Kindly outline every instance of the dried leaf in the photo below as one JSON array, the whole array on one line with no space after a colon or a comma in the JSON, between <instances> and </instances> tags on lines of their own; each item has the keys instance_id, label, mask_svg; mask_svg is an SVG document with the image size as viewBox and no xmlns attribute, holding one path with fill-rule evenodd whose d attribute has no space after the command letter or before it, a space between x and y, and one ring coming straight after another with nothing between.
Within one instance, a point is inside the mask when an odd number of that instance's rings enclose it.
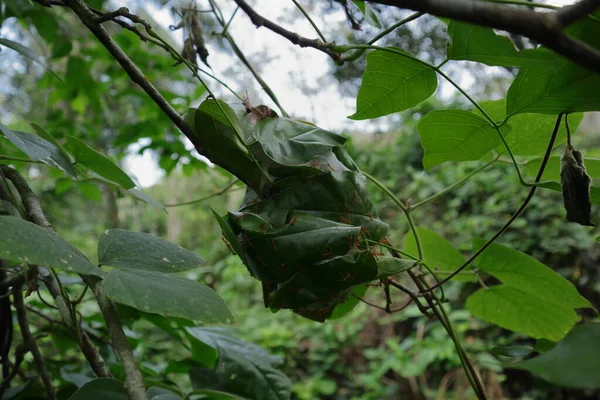
<instances>
[{"instance_id":1,"label":"dried leaf","mask_svg":"<svg viewBox=\"0 0 600 400\"><path fill-rule=\"evenodd\" d=\"M584 165L582 154L570 145L568 145L561 159L561 183L565 208L567 212L567 220L573 222L586 226L595 226L590 219L591 210L590 193L591 178L589 176Z\"/></svg>"}]
</instances>

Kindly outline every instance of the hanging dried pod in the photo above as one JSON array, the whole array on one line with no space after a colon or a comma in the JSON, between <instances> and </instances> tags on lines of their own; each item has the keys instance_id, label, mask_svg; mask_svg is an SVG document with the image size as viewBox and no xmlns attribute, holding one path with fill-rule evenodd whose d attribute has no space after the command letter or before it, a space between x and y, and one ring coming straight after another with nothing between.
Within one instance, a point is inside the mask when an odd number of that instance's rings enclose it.
<instances>
[{"instance_id":1,"label":"hanging dried pod","mask_svg":"<svg viewBox=\"0 0 600 400\"><path fill-rule=\"evenodd\" d=\"M181 54L183 58L195 66L197 66L197 59L196 52L194 48L193 42L191 38L187 38L184 43L183 49Z\"/></svg>"},{"instance_id":2,"label":"hanging dried pod","mask_svg":"<svg viewBox=\"0 0 600 400\"><path fill-rule=\"evenodd\" d=\"M203 31L200 22L198 13L194 12L191 16L190 27L191 37L196 48L198 54L203 63L210 67L207 60L209 53L205 45L203 35Z\"/></svg>"},{"instance_id":3,"label":"hanging dried pod","mask_svg":"<svg viewBox=\"0 0 600 400\"><path fill-rule=\"evenodd\" d=\"M246 110L246 112L250 117L250 125L253 126L262 120L266 118L277 118L278 114L273 110L267 106L263 105L259 105L254 108L250 103L248 97L243 98L243 104Z\"/></svg>"},{"instance_id":4,"label":"hanging dried pod","mask_svg":"<svg viewBox=\"0 0 600 400\"><path fill-rule=\"evenodd\" d=\"M587 173L581 152L577 151L569 144L565 150L561 158L561 168L560 173L564 204L567 213L566 217L568 221L575 222L585 226L595 226L590 219L591 210L590 193L590 189L591 179Z\"/></svg>"}]
</instances>

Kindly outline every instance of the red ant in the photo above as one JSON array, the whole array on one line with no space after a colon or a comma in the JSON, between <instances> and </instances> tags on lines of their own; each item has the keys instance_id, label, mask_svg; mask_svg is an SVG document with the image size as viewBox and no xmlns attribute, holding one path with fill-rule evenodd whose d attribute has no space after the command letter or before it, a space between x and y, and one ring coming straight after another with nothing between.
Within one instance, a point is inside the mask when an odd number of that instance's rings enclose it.
<instances>
[{"instance_id":1,"label":"red ant","mask_svg":"<svg viewBox=\"0 0 600 400\"><path fill-rule=\"evenodd\" d=\"M222 235L221 240L224 242L227 247L231 252L231 253L235 255L236 254L234 250L232 248L230 244L225 237L224 238Z\"/></svg>"},{"instance_id":2,"label":"red ant","mask_svg":"<svg viewBox=\"0 0 600 400\"><path fill-rule=\"evenodd\" d=\"M299 217L297 216L292 216L294 217L290 220L289 224L292 226L294 226L297 221Z\"/></svg>"}]
</instances>

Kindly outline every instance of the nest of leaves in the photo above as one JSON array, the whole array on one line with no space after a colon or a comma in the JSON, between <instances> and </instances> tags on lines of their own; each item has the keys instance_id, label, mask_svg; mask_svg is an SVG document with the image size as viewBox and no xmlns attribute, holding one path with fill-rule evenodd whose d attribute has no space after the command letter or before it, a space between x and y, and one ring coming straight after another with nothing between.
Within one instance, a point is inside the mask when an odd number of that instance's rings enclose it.
<instances>
[{"instance_id":1,"label":"nest of leaves","mask_svg":"<svg viewBox=\"0 0 600 400\"><path fill-rule=\"evenodd\" d=\"M248 186L243 203L237 212L229 212L223 217L215 214L229 247L239 256L253 276L262 282L265 305L273 310L289 309L305 317L319 321L343 315L353 308L369 283L395 275L411 267L414 261L383 256L376 242L383 240L389 227L377 217L366 187L366 179L345 149L346 138L308 123L287 118L271 117L277 115L263 105L236 113L227 103L210 99L202 103L198 109L190 109L185 117L205 145L204 151L213 161L235 175Z\"/></svg>"}]
</instances>

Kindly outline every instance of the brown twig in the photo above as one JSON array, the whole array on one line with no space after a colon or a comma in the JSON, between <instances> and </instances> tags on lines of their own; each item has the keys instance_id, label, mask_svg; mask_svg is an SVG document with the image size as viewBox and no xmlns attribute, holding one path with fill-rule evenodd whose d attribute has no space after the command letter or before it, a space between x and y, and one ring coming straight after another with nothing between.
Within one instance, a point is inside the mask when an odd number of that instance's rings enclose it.
<instances>
[{"instance_id":1,"label":"brown twig","mask_svg":"<svg viewBox=\"0 0 600 400\"><path fill-rule=\"evenodd\" d=\"M303 37L296 33L288 30L263 17L259 14L244 0L234 0L237 5L248 15L254 25L258 28L263 26L268 29L284 37L294 44L295 44L301 47L311 47L321 51L329 55L333 59L337 61L340 60L340 54L331 50L329 44L317 39L311 39Z\"/></svg>"},{"instance_id":2,"label":"brown twig","mask_svg":"<svg viewBox=\"0 0 600 400\"><path fill-rule=\"evenodd\" d=\"M600 0L581 0L574 4L566 6L556 11L555 17L562 27L568 26L576 21L585 17L593 12L600 7Z\"/></svg>"},{"instance_id":3,"label":"brown twig","mask_svg":"<svg viewBox=\"0 0 600 400\"><path fill-rule=\"evenodd\" d=\"M15 286L12 290L14 307L16 311L18 321L24 345L32 354L36 368L45 388L49 400L55 399L55 389L47 370L41 353L38 347L35 339L30 330L27 316L27 312L24 303L21 286Z\"/></svg>"},{"instance_id":4,"label":"brown twig","mask_svg":"<svg viewBox=\"0 0 600 400\"><path fill-rule=\"evenodd\" d=\"M4 378L0 384L0 399L2 399L4 394L6 390L10 388L11 381L19 374L21 363L23 362L25 354L27 353L27 349L22 345L18 345L15 350L15 361L9 374Z\"/></svg>"},{"instance_id":5,"label":"brown twig","mask_svg":"<svg viewBox=\"0 0 600 400\"><path fill-rule=\"evenodd\" d=\"M12 182L20 196L23 206L25 207L27 219L36 224L44 228L51 228L51 225L45 217L38 199L28 185L24 178L14 169L5 165L0 165L0 168L6 177L8 179Z\"/></svg>"}]
</instances>

